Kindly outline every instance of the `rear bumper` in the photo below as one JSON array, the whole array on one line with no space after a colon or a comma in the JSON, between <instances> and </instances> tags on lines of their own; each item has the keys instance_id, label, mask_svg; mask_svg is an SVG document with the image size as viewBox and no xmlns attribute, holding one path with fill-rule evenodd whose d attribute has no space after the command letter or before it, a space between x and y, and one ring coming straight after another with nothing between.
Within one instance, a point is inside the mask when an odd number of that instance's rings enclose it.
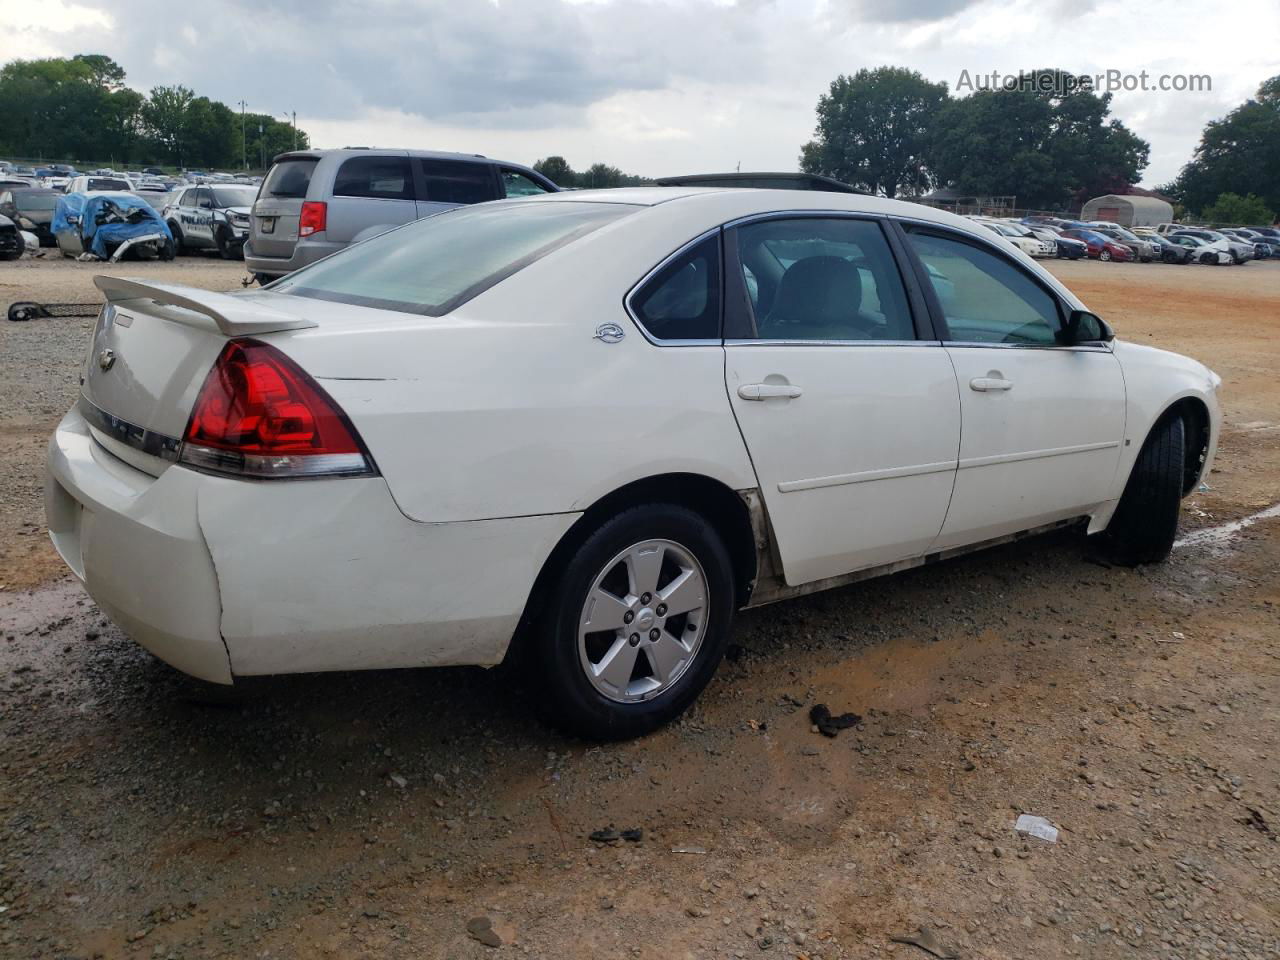
<instances>
[{"instance_id":1,"label":"rear bumper","mask_svg":"<svg viewBox=\"0 0 1280 960\"><path fill-rule=\"evenodd\" d=\"M126 465L95 442L80 412L74 409L62 420L49 444L45 490L47 518L52 541L59 554L99 606L139 644L182 671L212 682L231 683L230 660L219 630L220 611L217 575L197 521L196 499L200 476L187 470L169 469L158 479Z\"/></svg>"},{"instance_id":2,"label":"rear bumper","mask_svg":"<svg viewBox=\"0 0 1280 960\"><path fill-rule=\"evenodd\" d=\"M330 241L300 240L296 243L291 254L286 257L267 256L256 253L253 248L251 235L245 241L243 249L246 268L250 273L260 273L275 277L283 276L326 257L345 248L349 244Z\"/></svg>"},{"instance_id":3,"label":"rear bumper","mask_svg":"<svg viewBox=\"0 0 1280 960\"><path fill-rule=\"evenodd\" d=\"M54 546L102 609L141 645L185 673L227 684L237 675L463 664L492 665L502 661L539 569L579 513L433 524L409 520L398 509L381 477L285 482L253 482L210 476L172 465L157 478L129 467L96 443L79 411L71 410L58 427L49 448L46 506Z\"/></svg>"}]
</instances>

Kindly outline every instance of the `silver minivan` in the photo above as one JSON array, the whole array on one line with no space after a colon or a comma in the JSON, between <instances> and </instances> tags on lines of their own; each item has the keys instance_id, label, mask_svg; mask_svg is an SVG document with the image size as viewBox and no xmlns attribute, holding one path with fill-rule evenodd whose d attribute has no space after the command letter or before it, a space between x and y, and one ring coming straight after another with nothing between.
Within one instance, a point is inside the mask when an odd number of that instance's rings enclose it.
<instances>
[{"instance_id":1,"label":"silver minivan","mask_svg":"<svg viewBox=\"0 0 1280 960\"><path fill-rule=\"evenodd\" d=\"M407 150L369 149L299 150L277 156L253 204L249 237L243 250L247 269L262 282L277 278L359 241L405 223L460 205L555 191L557 185L530 168L477 155Z\"/></svg>"}]
</instances>

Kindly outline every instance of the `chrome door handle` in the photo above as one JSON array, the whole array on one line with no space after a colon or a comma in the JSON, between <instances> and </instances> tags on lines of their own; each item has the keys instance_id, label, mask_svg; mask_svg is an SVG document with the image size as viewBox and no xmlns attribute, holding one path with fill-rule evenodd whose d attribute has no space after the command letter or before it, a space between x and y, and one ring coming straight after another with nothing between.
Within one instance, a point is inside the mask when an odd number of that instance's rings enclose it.
<instances>
[{"instance_id":1,"label":"chrome door handle","mask_svg":"<svg viewBox=\"0 0 1280 960\"><path fill-rule=\"evenodd\" d=\"M1013 387L1013 382L1008 380L988 377L973 378L970 382L970 386L974 391L983 392L1010 391Z\"/></svg>"},{"instance_id":2,"label":"chrome door handle","mask_svg":"<svg viewBox=\"0 0 1280 960\"><path fill-rule=\"evenodd\" d=\"M789 384L756 383L740 385L737 392L740 397L745 400L758 401L774 398L792 399L800 397L803 392L801 387Z\"/></svg>"}]
</instances>

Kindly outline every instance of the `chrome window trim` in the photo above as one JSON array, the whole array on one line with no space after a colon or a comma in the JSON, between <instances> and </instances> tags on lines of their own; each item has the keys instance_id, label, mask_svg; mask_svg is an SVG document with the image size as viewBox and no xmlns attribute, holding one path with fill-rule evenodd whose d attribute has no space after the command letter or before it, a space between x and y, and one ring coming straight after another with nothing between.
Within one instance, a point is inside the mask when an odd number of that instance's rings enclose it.
<instances>
[{"instance_id":1,"label":"chrome window trim","mask_svg":"<svg viewBox=\"0 0 1280 960\"><path fill-rule=\"evenodd\" d=\"M772 219L819 218L867 219L880 221L889 219L890 215L877 212L821 209L793 209L791 210L771 211L746 215L727 222L722 227L727 230L749 223Z\"/></svg>"},{"instance_id":2,"label":"chrome window trim","mask_svg":"<svg viewBox=\"0 0 1280 960\"><path fill-rule=\"evenodd\" d=\"M88 424L125 446L170 462L177 462L182 445L182 440L153 431L110 414L95 404L82 394L78 401L78 409Z\"/></svg>"},{"instance_id":3,"label":"chrome window trim","mask_svg":"<svg viewBox=\"0 0 1280 960\"><path fill-rule=\"evenodd\" d=\"M641 321L632 305L632 301L638 291L667 266L694 247L712 237L720 234L722 227L716 226L688 241L662 259L628 290L623 299L624 309L635 327L650 344L662 347L721 346L724 342L721 338L690 340L666 340L653 336ZM721 282L720 305L721 325L723 330L724 302L723 304L724 266L721 262Z\"/></svg>"},{"instance_id":4,"label":"chrome window trim","mask_svg":"<svg viewBox=\"0 0 1280 960\"><path fill-rule=\"evenodd\" d=\"M1073 352L1094 352L1111 353L1111 347L1105 343L1086 343L1066 345L1062 344L1039 344L972 341L942 341L942 345L949 348L968 349L990 348L1005 349L1036 350L1049 350Z\"/></svg>"},{"instance_id":5,"label":"chrome window trim","mask_svg":"<svg viewBox=\"0 0 1280 960\"><path fill-rule=\"evenodd\" d=\"M847 340L807 339L762 339L736 338L724 340L725 347L736 346L809 346L842 347L940 347L944 344L938 340L883 340L869 339L861 340L853 339Z\"/></svg>"}]
</instances>

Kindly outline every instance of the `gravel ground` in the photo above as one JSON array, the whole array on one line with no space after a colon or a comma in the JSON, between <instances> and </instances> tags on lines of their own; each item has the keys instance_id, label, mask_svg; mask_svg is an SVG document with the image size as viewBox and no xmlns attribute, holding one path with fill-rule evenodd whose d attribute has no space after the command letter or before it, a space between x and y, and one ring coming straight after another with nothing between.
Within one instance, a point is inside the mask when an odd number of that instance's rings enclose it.
<instances>
[{"instance_id":1,"label":"gravel ground","mask_svg":"<svg viewBox=\"0 0 1280 960\"><path fill-rule=\"evenodd\" d=\"M27 501L38 486L39 458L13 457L19 434L43 437L71 398L86 325L48 322L2 331L0 434L20 497L3 508L35 525L5 562L0 631L0 957L632 957L927 958L926 952L890 939L925 927L963 958L1280 958L1280 626L1280 518L1262 519L1233 534L1216 527L1280 501L1279 263L1234 269L1061 263L1053 267L1125 336L1197 354L1225 376L1228 423L1219 469L1186 505L1185 524L1202 532L1158 568L1111 569L1076 535L1045 537L742 616L729 661L684 721L639 742L599 748L564 739L533 721L535 692L498 673L463 669L256 679L223 692L180 676L127 641L66 578L50 581L39 514ZM862 725L830 740L811 729L807 709L818 702L864 715ZM1062 830L1055 844L1016 836L1011 824L1023 812L1047 817ZM593 843L588 834L611 825L644 831L639 842ZM237 265L183 263L175 271L217 269L233 287Z\"/></svg>"},{"instance_id":2,"label":"gravel ground","mask_svg":"<svg viewBox=\"0 0 1280 960\"><path fill-rule=\"evenodd\" d=\"M94 318L73 318L9 324L0 312L0 474L0 586L23 587L41 583L63 571L44 534L42 476L46 442L57 423L76 398L78 371L93 329ZM103 297L92 283L95 275L138 276L158 282L179 283L220 291L238 290L245 273L243 263L200 257L184 257L165 264L157 261L114 264L85 263L51 256L0 263L0 311L6 311L11 302L101 303Z\"/></svg>"}]
</instances>

